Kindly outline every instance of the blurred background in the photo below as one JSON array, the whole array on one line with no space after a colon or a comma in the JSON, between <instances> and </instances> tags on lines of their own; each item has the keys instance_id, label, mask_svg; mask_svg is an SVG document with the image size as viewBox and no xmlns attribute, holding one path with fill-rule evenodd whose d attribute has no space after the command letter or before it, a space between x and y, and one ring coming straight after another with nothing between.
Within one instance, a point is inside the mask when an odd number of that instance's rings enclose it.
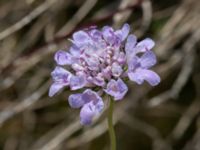
<instances>
[{"instance_id":1,"label":"blurred background","mask_svg":"<svg viewBox=\"0 0 200 150\"><path fill-rule=\"evenodd\" d=\"M72 109L68 106L67 99L70 92L66 90L52 98L48 98L48 90L51 83L50 73L55 66L53 55L58 49L68 49L70 44L68 40L74 31L93 25L97 25L100 28L105 25L110 25L117 29L119 28L126 22L131 25L131 32L137 35L141 39L146 37L150 37L155 40L156 46L154 49L158 57L158 64L153 69L158 72L162 79L161 84L153 88L146 84L139 86L133 83L129 83L129 92L123 101L116 103L114 115L118 150L200 150L200 56L200 0L101 0L0 0L0 150L109 150L109 137L107 132L106 115L106 111L99 120L89 127L82 127L79 122L79 110Z\"/></svg>"}]
</instances>

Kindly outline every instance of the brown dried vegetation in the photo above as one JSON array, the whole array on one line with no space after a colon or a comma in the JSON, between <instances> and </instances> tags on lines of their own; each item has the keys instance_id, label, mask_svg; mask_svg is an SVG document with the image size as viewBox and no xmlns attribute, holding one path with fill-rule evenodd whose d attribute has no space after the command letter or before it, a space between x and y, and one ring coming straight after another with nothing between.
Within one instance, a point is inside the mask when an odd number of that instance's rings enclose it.
<instances>
[{"instance_id":1,"label":"brown dried vegetation","mask_svg":"<svg viewBox=\"0 0 200 150\"><path fill-rule=\"evenodd\" d=\"M158 56L158 64L154 69L161 75L162 81L160 85L154 88L149 87L148 85L140 86L130 83L129 93L123 101L116 104L114 117L117 131L118 148L121 150L194 150L200 150L200 120L199 116L200 110L200 55L199 51L200 47L200 1L198 0L121 0L44 0L1 0L0 3L0 149L5 150L76 150L107 150L109 143L107 132L107 126L105 121L106 111L102 116L95 124L90 127L83 127L79 124L78 115L78 111L70 109L67 103L67 97L70 91L63 92L51 99L48 96L48 88L51 82L50 73L54 67L53 55L57 49L67 49L69 45L68 39L73 31L92 25L96 25L100 27L108 24L117 28L126 22L130 23L132 30L131 32L135 34L140 38L149 36L156 41L156 46L154 50Z\"/></svg>"}]
</instances>

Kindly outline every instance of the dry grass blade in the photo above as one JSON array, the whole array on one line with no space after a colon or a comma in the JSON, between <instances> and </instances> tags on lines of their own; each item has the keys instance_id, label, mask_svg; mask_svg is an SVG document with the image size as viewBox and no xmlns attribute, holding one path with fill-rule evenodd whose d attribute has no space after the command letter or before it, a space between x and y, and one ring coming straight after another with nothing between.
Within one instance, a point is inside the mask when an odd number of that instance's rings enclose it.
<instances>
[{"instance_id":1,"label":"dry grass blade","mask_svg":"<svg viewBox=\"0 0 200 150\"><path fill-rule=\"evenodd\" d=\"M9 27L3 31L1 32L0 33L0 40L1 40L12 34L17 31L23 28L24 26L28 24L34 19L39 16L39 15L45 11L50 7L57 1L55 0L46 0L44 3L39 6L29 14L22 19L18 22L10 27Z\"/></svg>"},{"instance_id":2,"label":"dry grass blade","mask_svg":"<svg viewBox=\"0 0 200 150\"><path fill-rule=\"evenodd\" d=\"M184 133L185 134L186 131L198 114L199 114L200 110L199 106L200 104L199 100L195 100L189 107L186 111L182 116L172 132L169 136L169 139L174 140L172 141L176 140L174 141L180 140L181 136L182 138Z\"/></svg>"},{"instance_id":3,"label":"dry grass blade","mask_svg":"<svg viewBox=\"0 0 200 150\"><path fill-rule=\"evenodd\" d=\"M6 108L1 112L0 113L0 127L9 119L13 117L19 113L20 113L27 109L37 102L40 98L47 90L50 83L48 80L46 83L35 92L34 93L23 100L15 106L10 108Z\"/></svg>"},{"instance_id":4,"label":"dry grass blade","mask_svg":"<svg viewBox=\"0 0 200 150\"><path fill-rule=\"evenodd\" d=\"M36 149L39 150L53 150L61 143L69 137L75 132L81 128L81 126L79 122L80 121L75 121L75 122L71 124L66 128L63 130L62 131L62 132L49 141L48 141L47 145L46 143L43 147Z\"/></svg>"},{"instance_id":5,"label":"dry grass blade","mask_svg":"<svg viewBox=\"0 0 200 150\"><path fill-rule=\"evenodd\" d=\"M74 30L78 23L80 23L80 21L84 19L84 17L88 14L98 1L99 0L86 0L84 3L70 20L57 32L56 36L60 37L61 36L68 34L72 31Z\"/></svg>"}]
</instances>

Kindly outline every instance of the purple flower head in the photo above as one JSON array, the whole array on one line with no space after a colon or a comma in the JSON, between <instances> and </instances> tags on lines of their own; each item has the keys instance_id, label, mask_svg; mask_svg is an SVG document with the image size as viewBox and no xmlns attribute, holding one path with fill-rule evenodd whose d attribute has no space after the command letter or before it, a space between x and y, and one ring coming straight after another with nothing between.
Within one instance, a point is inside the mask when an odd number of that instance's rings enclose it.
<instances>
[{"instance_id":1,"label":"purple flower head","mask_svg":"<svg viewBox=\"0 0 200 150\"><path fill-rule=\"evenodd\" d=\"M74 33L71 40L72 44L68 51L60 50L55 54L54 58L58 66L63 66L61 67L56 67L52 73L53 83L50 88L49 92L49 96L52 96L64 87L69 86L72 91L84 89L83 93L71 94L68 99L69 105L73 108L80 108L80 119L82 124L87 125L91 124L94 118L101 114L104 108L104 103L101 97L103 93L110 95L115 100L122 100L129 89L123 79L128 77L128 78L138 84L141 84L146 81L153 86L157 85L160 81L160 77L153 71L149 69L156 64L156 59L155 55L151 50L155 45L154 41L148 38L138 42L136 36L132 34L129 35L130 27L128 24L124 24L121 29L115 30L109 26L103 27L101 31L95 27L93 27L78 31ZM70 71L64 70L65 65Z\"/></svg>"}]
</instances>

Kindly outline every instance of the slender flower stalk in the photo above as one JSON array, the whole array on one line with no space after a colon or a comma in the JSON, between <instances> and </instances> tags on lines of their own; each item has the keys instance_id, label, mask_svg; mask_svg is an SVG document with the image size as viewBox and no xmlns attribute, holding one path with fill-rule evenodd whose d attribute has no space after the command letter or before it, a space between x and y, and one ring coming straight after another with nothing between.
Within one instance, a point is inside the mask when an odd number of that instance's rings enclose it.
<instances>
[{"instance_id":1,"label":"slender flower stalk","mask_svg":"<svg viewBox=\"0 0 200 150\"><path fill-rule=\"evenodd\" d=\"M108 116L108 127L111 145L110 148L110 150L116 150L116 139L114 127L113 122L113 113L114 101L109 95L109 101Z\"/></svg>"}]
</instances>

